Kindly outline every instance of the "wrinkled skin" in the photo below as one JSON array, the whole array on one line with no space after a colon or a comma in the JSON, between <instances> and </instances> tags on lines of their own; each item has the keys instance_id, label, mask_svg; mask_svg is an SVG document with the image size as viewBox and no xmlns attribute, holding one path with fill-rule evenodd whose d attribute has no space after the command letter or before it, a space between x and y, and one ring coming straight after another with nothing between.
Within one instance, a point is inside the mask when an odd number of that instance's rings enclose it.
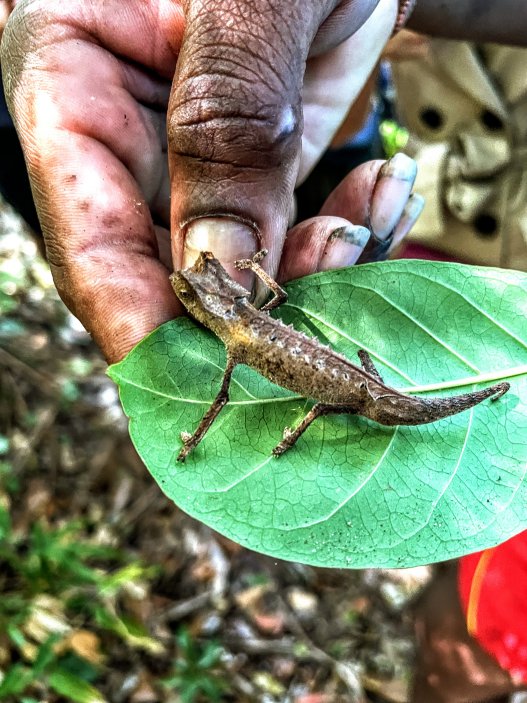
<instances>
[{"instance_id":1,"label":"wrinkled skin","mask_svg":"<svg viewBox=\"0 0 527 703\"><path fill-rule=\"evenodd\" d=\"M249 255L263 246L269 249L268 269L276 275L289 219L295 182L307 174L324 150L376 60L394 25L396 0L210 0L132 0L124 5L120 0L20 0L4 32L2 59L6 94L23 145L55 282L64 301L89 329L109 360L115 362L149 331L181 311L168 282L167 270L181 266L188 222L206 215L233 216L247 224L248 240L233 251L220 240L212 247L224 261ZM362 225L367 221L380 163L372 163L352 174L328 213L291 233L288 246L295 256L296 275L318 269L319 243L345 219ZM281 266L288 272L287 249ZM349 192L361 195L350 204ZM302 266L298 266L301 243L303 254Z\"/></svg>"}]
</instances>

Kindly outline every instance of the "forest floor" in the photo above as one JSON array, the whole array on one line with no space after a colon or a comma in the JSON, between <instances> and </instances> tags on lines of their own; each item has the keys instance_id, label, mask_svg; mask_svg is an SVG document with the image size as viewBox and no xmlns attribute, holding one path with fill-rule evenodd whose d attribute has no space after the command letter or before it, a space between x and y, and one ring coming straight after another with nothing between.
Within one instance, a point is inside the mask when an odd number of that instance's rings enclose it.
<instances>
[{"instance_id":1,"label":"forest floor","mask_svg":"<svg viewBox=\"0 0 527 703\"><path fill-rule=\"evenodd\" d=\"M184 514L162 494L132 448L114 384L105 374L106 365L87 333L60 302L36 243L19 218L6 206L0 203L0 700L22 702L198 703L204 701L283 703L407 702L414 652L411 606L431 576L429 568L395 571L317 569L271 559L240 547Z\"/></svg>"}]
</instances>

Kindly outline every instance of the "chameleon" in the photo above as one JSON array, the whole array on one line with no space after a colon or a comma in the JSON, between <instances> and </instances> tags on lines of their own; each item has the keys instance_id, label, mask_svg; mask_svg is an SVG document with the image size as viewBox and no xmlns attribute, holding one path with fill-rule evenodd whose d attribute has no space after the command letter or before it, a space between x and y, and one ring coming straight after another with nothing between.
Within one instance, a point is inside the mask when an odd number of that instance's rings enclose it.
<instances>
[{"instance_id":1,"label":"chameleon","mask_svg":"<svg viewBox=\"0 0 527 703\"><path fill-rule=\"evenodd\" d=\"M229 385L234 368L239 364L245 364L276 384L317 402L295 428L285 428L283 438L271 452L278 457L293 446L298 439L318 417L338 413L361 415L382 425L422 425L459 413L491 397L495 401L509 390L511 384L502 382L481 390L449 397L433 398L410 396L386 385L366 350L358 351L360 367L319 341L269 316L269 312L287 300L287 292L259 265L268 251L262 250L251 259L242 259L233 263L238 270L250 269L269 289L274 296L259 309L250 304L251 294L231 277L211 252L201 252L191 267L174 272L169 278L175 293L189 313L222 340L226 348L227 363L219 392L193 434L181 432L183 446L178 455L178 461L184 461L188 454L197 446L229 399Z\"/></svg>"}]
</instances>

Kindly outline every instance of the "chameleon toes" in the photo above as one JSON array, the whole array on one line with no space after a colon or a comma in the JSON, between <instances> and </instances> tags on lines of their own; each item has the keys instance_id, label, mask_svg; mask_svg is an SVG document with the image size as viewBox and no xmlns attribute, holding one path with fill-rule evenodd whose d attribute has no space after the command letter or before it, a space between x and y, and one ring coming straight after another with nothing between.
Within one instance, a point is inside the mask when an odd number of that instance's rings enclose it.
<instances>
[{"instance_id":1,"label":"chameleon toes","mask_svg":"<svg viewBox=\"0 0 527 703\"><path fill-rule=\"evenodd\" d=\"M289 447L285 442L280 442L272 451L272 455L276 457L278 457L282 455Z\"/></svg>"},{"instance_id":2,"label":"chameleon toes","mask_svg":"<svg viewBox=\"0 0 527 703\"><path fill-rule=\"evenodd\" d=\"M186 445L189 443L192 437L191 433L190 433L186 431L182 431L180 434L180 437L183 443Z\"/></svg>"},{"instance_id":3,"label":"chameleon toes","mask_svg":"<svg viewBox=\"0 0 527 703\"><path fill-rule=\"evenodd\" d=\"M506 393L510 390L510 383L506 382L504 382L499 384L495 387L496 393L491 399L492 402L494 402L500 398Z\"/></svg>"},{"instance_id":4,"label":"chameleon toes","mask_svg":"<svg viewBox=\"0 0 527 703\"><path fill-rule=\"evenodd\" d=\"M268 253L268 249L262 249L259 251L253 256L252 261L255 263L259 263L266 257Z\"/></svg>"},{"instance_id":5,"label":"chameleon toes","mask_svg":"<svg viewBox=\"0 0 527 703\"><path fill-rule=\"evenodd\" d=\"M257 265L264 259L268 252L266 249L262 249L255 254L251 259L244 259L236 260L234 263L235 268L239 270L248 269L254 269L254 265Z\"/></svg>"},{"instance_id":6,"label":"chameleon toes","mask_svg":"<svg viewBox=\"0 0 527 703\"><path fill-rule=\"evenodd\" d=\"M235 260L234 265L237 270L241 270L246 269L251 267L252 263L253 263L251 259L241 259L236 261Z\"/></svg>"}]
</instances>

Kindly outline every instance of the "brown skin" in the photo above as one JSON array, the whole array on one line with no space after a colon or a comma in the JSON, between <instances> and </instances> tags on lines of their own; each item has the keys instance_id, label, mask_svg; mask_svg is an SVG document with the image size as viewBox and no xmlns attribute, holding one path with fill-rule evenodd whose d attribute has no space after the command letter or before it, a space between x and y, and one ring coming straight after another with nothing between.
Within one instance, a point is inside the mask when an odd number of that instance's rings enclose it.
<instances>
[{"instance_id":1,"label":"brown skin","mask_svg":"<svg viewBox=\"0 0 527 703\"><path fill-rule=\"evenodd\" d=\"M324 149L348 106L342 105L341 66L350 64L350 49L341 45L367 18L379 0L283 2L279 0L132 0L124 4L119 0L21 0L9 20L1 49L7 99L25 152L55 282L63 299L91 332L110 362L122 358L146 333L182 311L171 291L167 274L180 263L187 220L209 214L235 214L250 224L259 241L271 249L275 272L285 236L298 168L308 170ZM326 127L320 117L327 97L323 87L334 82L336 105L326 109L334 124ZM298 163L302 129L301 89L304 93L304 138L315 144L308 159ZM382 43L391 31L389 16L372 35L372 42ZM362 183L363 200L368 203L376 177ZM362 83L360 73L349 83L349 103ZM357 55L357 64L375 48ZM334 225L328 221L326 238Z\"/></svg>"},{"instance_id":2,"label":"brown skin","mask_svg":"<svg viewBox=\"0 0 527 703\"><path fill-rule=\"evenodd\" d=\"M57 288L70 308L88 328L111 362L120 359L145 333L182 311L170 291L166 272L181 265L188 221L214 214L236 217L246 223L254 252L263 245L271 251L266 264L271 273L296 265L288 252L281 256L296 179L303 178L329 143L370 72L394 25L398 0L129 0L20 0L9 22L2 43L2 62L7 98L24 148ZM441 32L446 36L525 42L527 35L522 0L441 0L420 0L410 25L417 30ZM334 216L353 218L345 211L325 213L304 227L303 245L293 251L306 263L303 270L296 266L295 276L318 267L312 240L330 236ZM363 171L350 177L350 190L358 194L364 210L374 210L375 175ZM232 261L227 240L222 261ZM354 223L369 225L368 218Z\"/></svg>"},{"instance_id":3,"label":"brown skin","mask_svg":"<svg viewBox=\"0 0 527 703\"><path fill-rule=\"evenodd\" d=\"M408 24L409 27L417 31L434 36L478 42L494 42L522 46L526 46L527 18L525 14L525 4L523 0L500 0L500 2L490 2L486 0L419 0Z\"/></svg>"},{"instance_id":4,"label":"brown skin","mask_svg":"<svg viewBox=\"0 0 527 703\"><path fill-rule=\"evenodd\" d=\"M492 396L495 401L510 389L508 382L497 384L484 390L447 398L422 398L407 396L386 385L366 352L359 352L362 368L353 364L343 356L324 346L315 338L307 336L268 316L268 311L285 302L288 294L258 265L266 253L264 249L252 259L235 262L238 269L251 269L274 293L275 297L258 311L249 301L250 294L230 277L211 252L202 252L192 267L173 274L170 279L176 295L195 318L214 332L225 344L227 351L227 368L220 392L193 435L183 434L184 447L177 458L182 461L201 440L228 399L228 390L231 374L236 364L246 364L276 384L314 400L318 402L294 431L286 430L284 438L272 452L276 457L290 448L316 417L332 413L349 413L361 415L384 425L417 425L429 423L461 412Z\"/></svg>"},{"instance_id":5,"label":"brown skin","mask_svg":"<svg viewBox=\"0 0 527 703\"><path fill-rule=\"evenodd\" d=\"M509 674L500 667L495 658L484 651L468 633L465 618L460 605L457 584L457 562L450 562L440 566L434 580L419 599L414 611L417 644L416 651L416 671L410 699L411 703L504 703L509 700L508 695L516 690L523 690L524 686L514 684Z\"/></svg>"}]
</instances>

